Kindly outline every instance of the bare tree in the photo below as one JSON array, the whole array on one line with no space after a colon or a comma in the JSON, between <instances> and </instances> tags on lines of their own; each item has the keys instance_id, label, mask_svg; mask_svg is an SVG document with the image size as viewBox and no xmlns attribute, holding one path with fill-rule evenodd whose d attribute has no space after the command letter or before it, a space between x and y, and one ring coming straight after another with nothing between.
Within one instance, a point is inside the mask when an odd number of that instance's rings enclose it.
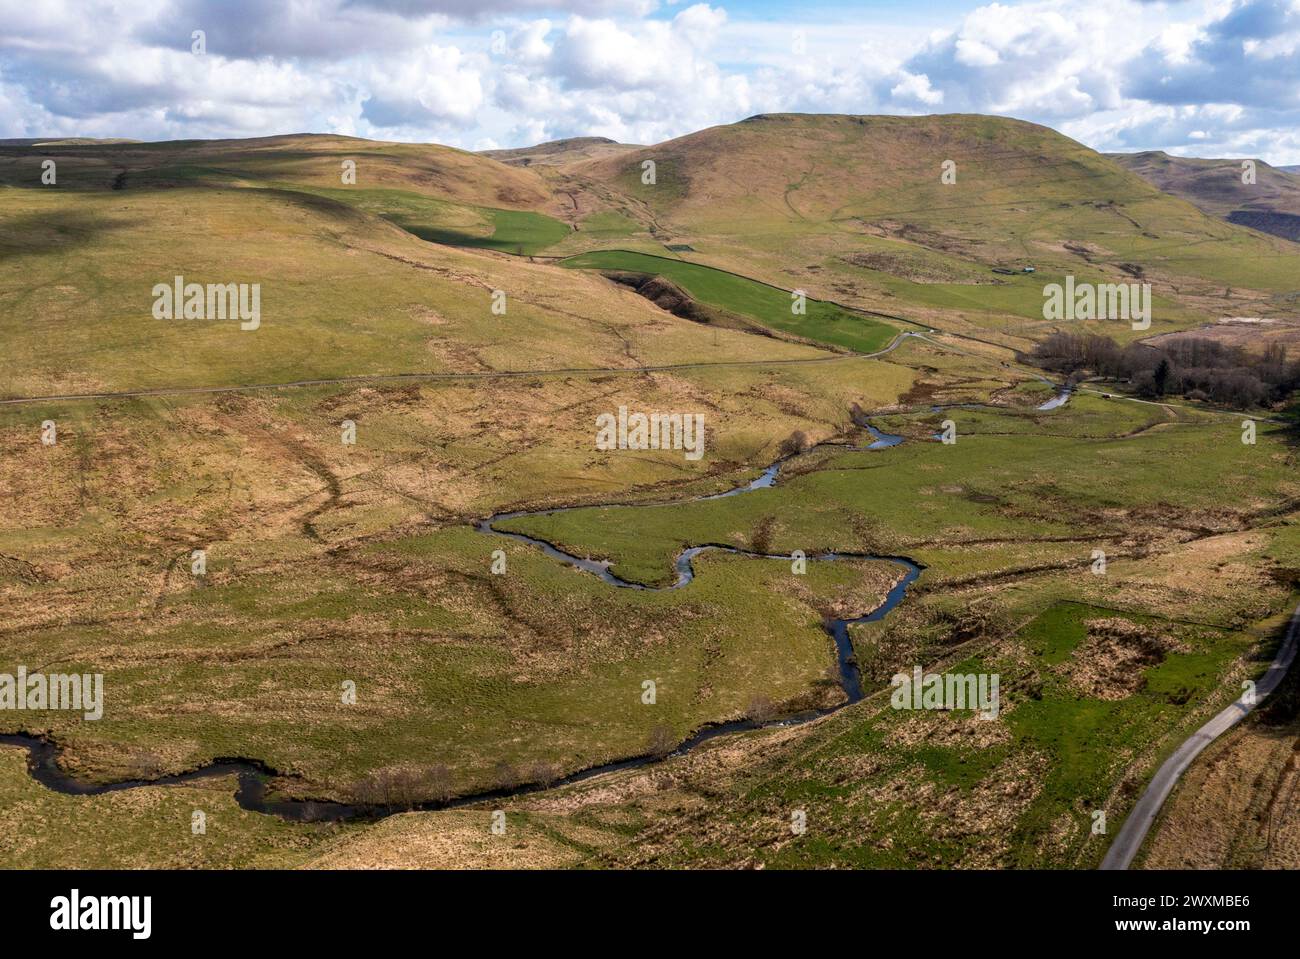
<instances>
[{"instance_id":1,"label":"bare tree","mask_svg":"<svg viewBox=\"0 0 1300 959\"><path fill-rule=\"evenodd\" d=\"M531 766L529 780L540 788L548 788L554 784L559 777L558 769L551 763L540 759Z\"/></svg>"},{"instance_id":2,"label":"bare tree","mask_svg":"<svg viewBox=\"0 0 1300 959\"><path fill-rule=\"evenodd\" d=\"M453 796L453 786L451 773L445 765L439 764L429 767L387 767L373 771L352 787L351 792L358 803L389 809L403 808L410 809L424 801L445 802Z\"/></svg>"},{"instance_id":3,"label":"bare tree","mask_svg":"<svg viewBox=\"0 0 1300 959\"><path fill-rule=\"evenodd\" d=\"M501 790L509 790L517 786L520 781L520 774L515 765L505 760L497 761L494 770L494 780L497 788Z\"/></svg>"},{"instance_id":4,"label":"bare tree","mask_svg":"<svg viewBox=\"0 0 1300 959\"><path fill-rule=\"evenodd\" d=\"M671 728L666 725L661 724L655 726L650 732L647 742L646 750L649 755L655 758L662 758L670 754L677 747L677 740Z\"/></svg>"},{"instance_id":5,"label":"bare tree","mask_svg":"<svg viewBox=\"0 0 1300 959\"><path fill-rule=\"evenodd\" d=\"M453 797L453 782L450 770L444 764L437 764L425 770L422 779L422 786L423 798L438 803L445 803Z\"/></svg>"},{"instance_id":6,"label":"bare tree","mask_svg":"<svg viewBox=\"0 0 1300 959\"><path fill-rule=\"evenodd\" d=\"M772 718L776 712L775 706L769 697L762 694L756 694L750 698L746 713L749 718L757 722L764 722Z\"/></svg>"},{"instance_id":7,"label":"bare tree","mask_svg":"<svg viewBox=\"0 0 1300 959\"><path fill-rule=\"evenodd\" d=\"M1186 398L1205 400L1247 409L1283 399L1300 385L1300 364L1288 362L1285 346L1276 343L1268 346L1261 357L1204 337L1189 337L1171 340L1158 347L1143 343L1132 343L1122 347L1108 337L1055 332L1036 345L1026 358L1046 369L1067 373L1073 382L1089 372L1127 384L1137 394L1154 398L1180 394Z\"/></svg>"}]
</instances>

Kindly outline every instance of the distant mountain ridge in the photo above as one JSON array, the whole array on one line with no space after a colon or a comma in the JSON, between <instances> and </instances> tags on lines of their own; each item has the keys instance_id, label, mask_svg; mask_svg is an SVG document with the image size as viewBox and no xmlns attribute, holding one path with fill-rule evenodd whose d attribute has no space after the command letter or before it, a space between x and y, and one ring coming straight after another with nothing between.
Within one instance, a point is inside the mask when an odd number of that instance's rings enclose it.
<instances>
[{"instance_id":1,"label":"distant mountain ridge","mask_svg":"<svg viewBox=\"0 0 1300 959\"><path fill-rule=\"evenodd\" d=\"M590 137L574 137L545 142L528 147L479 151L482 155L513 166L554 165L618 154L639 148L634 145L620 143L605 137L594 136Z\"/></svg>"},{"instance_id":2,"label":"distant mountain ridge","mask_svg":"<svg viewBox=\"0 0 1300 959\"><path fill-rule=\"evenodd\" d=\"M1292 171L1300 168L1274 167L1261 160L1254 160L1254 183L1243 182L1243 159L1211 159L1174 157L1159 150L1133 154L1108 154L1108 156L1162 190L1186 200L1205 212L1229 221L1294 241L1300 241L1300 177Z\"/></svg>"}]
</instances>

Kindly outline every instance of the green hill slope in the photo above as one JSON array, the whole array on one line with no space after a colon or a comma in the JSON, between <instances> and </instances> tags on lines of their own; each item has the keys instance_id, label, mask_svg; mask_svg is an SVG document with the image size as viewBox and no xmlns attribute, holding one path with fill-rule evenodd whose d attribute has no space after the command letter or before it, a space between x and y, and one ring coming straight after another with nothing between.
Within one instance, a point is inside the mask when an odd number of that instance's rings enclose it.
<instances>
[{"instance_id":1,"label":"green hill slope","mask_svg":"<svg viewBox=\"0 0 1300 959\"><path fill-rule=\"evenodd\" d=\"M1100 282L1141 280L1151 283L1160 303L1156 326L1170 330L1246 309L1256 314L1287 309L1286 295L1294 292L1300 259L1293 247L1211 216L1152 185L1122 165L1046 127L1007 118L962 115L911 117L763 115L616 156L572 164L566 171L621 199L621 212L640 223L642 248L685 245L696 259L785 286L803 286L819 296L934 311L960 311L972 324L1016 327L1021 335L1037 335L1025 322L1041 320L1042 286L1067 274ZM1028 267L1037 270L1032 280L1008 279L993 270ZM654 162L654 183L642 183L646 161Z\"/></svg>"}]
</instances>

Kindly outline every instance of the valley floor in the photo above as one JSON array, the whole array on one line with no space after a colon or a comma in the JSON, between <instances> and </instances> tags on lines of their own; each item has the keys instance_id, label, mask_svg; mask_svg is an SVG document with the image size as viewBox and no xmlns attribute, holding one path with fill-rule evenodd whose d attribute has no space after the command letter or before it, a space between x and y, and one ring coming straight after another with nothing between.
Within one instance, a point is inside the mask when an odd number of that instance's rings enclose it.
<instances>
[{"instance_id":1,"label":"valley floor","mask_svg":"<svg viewBox=\"0 0 1300 959\"><path fill-rule=\"evenodd\" d=\"M1222 307L1278 311L1287 263L1275 243L1211 222L1108 168L1090 175L1123 201L1065 200L1049 177L1007 216L1027 231L1004 243L987 204L935 207L932 184L856 199L810 174L784 190L780 215L732 197L700 211L587 169L526 173L471 156L376 145L376 185L342 191L331 172L354 141L234 154L203 144L79 157L61 194L15 186L31 156L0 156L0 190L28 245L3 249L6 363L0 374L0 669L104 675L104 716L0 709L0 732L56 746L58 792L32 777L18 745L0 745L0 850L11 865L60 867L665 867L1094 868L1162 759L1269 663L1300 583L1300 492L1295 434L1283 417L1255 415L1255 442L1243 443L1242 414L1081 388L1067 395L1020 353L1042 333L1036 284L1080 261L1104 276L1143 257L1167 307L1153 333L1179 335ZM1143 865L1294 865L1294 684L1191 769L1138 860ZM262 328L155 321L137 296L176 265L266 282ZM703 417L706 451L598 449L596 423L622 409ZM999 678L998 710L895 708L892 677L917 670ZM1033 250L1042 274L991 278L983 260L1008 263ZM1153 232L1200 236L1220 257L1194 258ZM838 119L818 127L832 156L854 155ZM1076 228L1111 244L1057 249L1047 239ZM441 197L408 172L412 157L441 170ZM1015 128L1016 139L1046 150L1050 131ZM1066 147L1065 170L1101 162ZM968 175L999 165L981 146ZM235 773L185 777L223 759ZM788 312L805 285L807 313Z\"/></svg>"}]
</instances>

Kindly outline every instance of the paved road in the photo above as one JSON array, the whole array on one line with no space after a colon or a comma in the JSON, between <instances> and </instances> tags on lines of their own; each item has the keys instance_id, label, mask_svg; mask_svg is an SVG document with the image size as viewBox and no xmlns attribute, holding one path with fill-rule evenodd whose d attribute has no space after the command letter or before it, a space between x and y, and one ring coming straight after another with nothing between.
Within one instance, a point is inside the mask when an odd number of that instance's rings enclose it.
<instances>
[{"instance_id":1,"label":"paved road","mask_svg":"<svg viewBox=\"0 0 1300 959\"><path fill-rule=\"evenodd\" d=\"M1246 694L1213 718L1181 745L1159 769L1111 845L1100 867L1104 870L1124 870L1131 864L1161 808L1179 778L1201 752L1218 737L1236 725L1273 691L1283 679L1297 653L1297 635L1300 631L1300 607L1296 608L1284 640L1273 662L1263 676L1257 681L1253 703L1243 702Z\"/></svg>"}]
</instances>

